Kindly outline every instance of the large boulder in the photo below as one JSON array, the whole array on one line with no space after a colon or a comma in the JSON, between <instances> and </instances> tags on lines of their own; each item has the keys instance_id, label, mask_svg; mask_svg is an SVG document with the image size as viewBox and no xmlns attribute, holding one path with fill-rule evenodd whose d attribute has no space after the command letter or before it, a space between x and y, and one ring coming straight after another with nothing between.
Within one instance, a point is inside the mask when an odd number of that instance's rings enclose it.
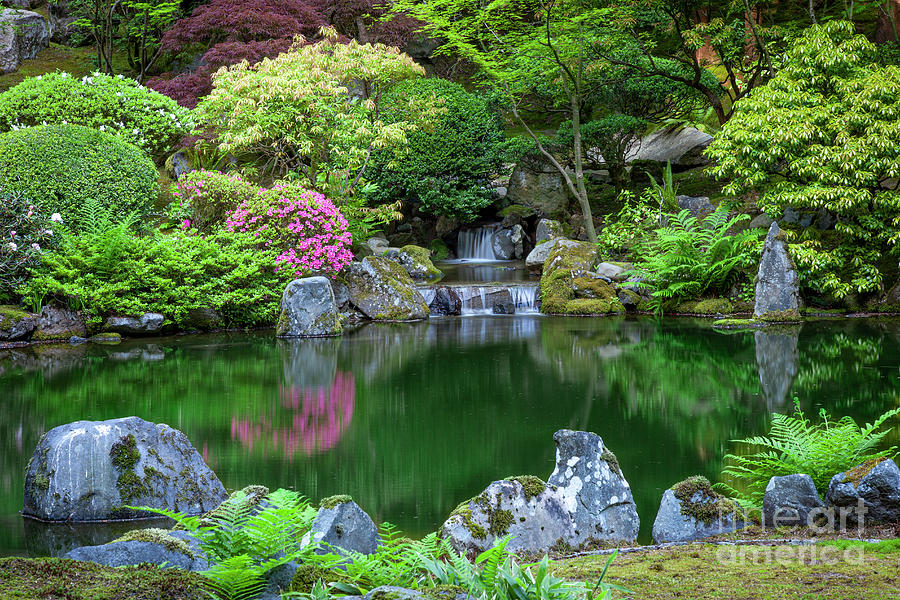
<instances>
[{"instance_id":1,"label":"large boulder","mask_svg":"<svg viewBox=\"0 0 900 600\"><path fill-rule=\"evenodd\" d=\"M825 500L828 506L837 509L836 525L876 524L883 523L900 522L900 470L892 459L876 459L862 464L848 471L836 474L830 481Z\"/></svg>"},{"instance_id":2,"label":"large boulder","mask_svg":"<svg viewBox=\"0 0 900 600\"><path fill-rule=\"evenodd\" d=\"M491 243L495 257L500 260L512 260L524 258L524 241L526 237L525 231L519 223L510 227L498 229L492 236Z\"/></svg>"},{"instance_id":3,"label":"large boulder","mask_svg":"<svg viewBox=\"0 0 900 600\"><path fill-rule=\"evenodd\" d=\"M429 314L428 306L407 272L396 263L386 258L373 256L365 258L362 262L353 262L341 275L342 282L347 285L349 296L349 303L370 319L393 321L416 320L427 318Z\"/></svg>"},{"instance_id":4,"label":"large boulder","mask_svg":"<svg viewBox=\"0 0 900 600\"><path fill-rule=\"evenodd\" d=\"M38 317L38 326L32 337L33 340L67 340L73 337L87 337L87 329L85 323L77 312L67 309L51 306L44 306Z\"/></svg>"},{"instance_id":5,"label":"large boulder","mask_svg":"<svg viewBox=\"0 0 900 600\"><path fill-rule=\"evenodd\" d=\"M671 163L673 167L689 168L707 165L709 161L703 154L705 150L713 140L712 136L692 127L669 127L654 132L646 136L632 148L627 158L628 162L639 161L651 161L663 164Z\"/></svg>"},{"instance_id":6,"label":"large boulder","mask_svg":"<svg viewBox=\"0 0 900 600\"><path fill-rule=\"evenodd\" d=\"M433 281L441 278L443 274L440 270L436 268L431 260L431 252L429 249L414 245L408 245L398 249L394 248L389 248L384 251L383 256L398 263L409 274L412 279L417 280Z\"/></svg>"},{"instance_id":7,"label":"large boulder","mask_svg":"<svg viewBox=\"0 0 900 600\"><path fill-rule=\"evenodd\" d=\"M48 4L48 9L51 41L60 44L68 44L72 35L80 28L73 24L79 19L70 6L70 0L51 0Z\"/></svg>"},{"instance_id":8,"label":"large boulder","mask_svg":"<svg viewBox=\"0 0 900 600\"><path fill-rule=\"evenodd\" d=\"M108 544L78 547L65 554L63 558L92 562L111 567L118 567L145 564L151 564L167 568L177 568L190 571L202 571L209 568L209 563L200 548L198 540L185 531L169 531L158 529L137 529Z\"/></svg>"},{"instance_id":9,"label":"large boulder","mask_svg":"<svg viewBox=\"0 0 900 600\"><path fill-rule=\"evenodd\" d=\"M371 518L348 496L335 496L322 501L317 515L303 543L319 543L344 550L366 554L373 554L380 543L378 530ZM323 553L329 552L327 546L316 550Z\"/></svg>"},{"instance_id":10,"label":"large boulder","mask_svg":"<svg viewBox=\"0 0 900 600\"><path fill-rule=\"evenodd\" d=\"M14 341L26 339L31 336L38 324L38 319L37 315L28 313L14 306L0 306L0 342L9 341Z\"/></svg>"},{"instance_id":11,"label":"large boulder","mask_svg":"<svg viewBox=\"0 0 900 600\"><path fill-rule=\"evenodd\" d=\"M754 318L770 321L796 321L800 319L801 300L799 290L799 280L796 268L792 259L783 233L777 223L772 223L767 235L762 253L756 280Z\"/></svg>"},{"instance_id":12,"label":"large boulder","mask_svg":"<svg viewBox=\"0 0 900 600\"><path fill-rule=\"evenodd\" d=\"M594 268L598 255L596 245L584 242L574 242L558 239L549 243L555 243L543 267L540 283L541 311L550 314L582 315L620 313L625 312L613 284L607 279L595 273Z\"/></svg>"},{"instance_id":13,"label":"large boulder","mask_svg":"<svg viewBox=\"0 0 900 600\"><path fill-rule=\"evenodd\" d=\"M624 274L627 269L619 265L607 262L602 262L597 266L596 271L597 275L616 282L624 282L628 277Z\"/></svg>"},{"instance_id":14,"label":"large boulder","mask_svg":"<svg viewBox=\"0 0 900 600\"><path fill-rule=\"evenodd\" d=\"M53 428L42 437L27 467L25 480L24 515L50 521L87 521L140 517L143 513L122 507L126 505L165 508L191 515L201 514L219 505L226 497L224 487L183 433L164 424L153 424L135 416L104 421L80 421Z\"/></svg>"},{"instance_id":15,"label":"large boulder","mask_svg":"<svg viewBox=\"0 0 900 600\"><path fill-rule=\"evenodd\" d=\"M786 476L775 476L771 478L766 487L763 502L762 520L764 526L770 527L789 526L804 526L813 525L812 520L818 511L825 506L818 493L811 477L806 474L794 474Z\"/></svg>"},{"instance_id":16,"label":"large boulder","mask_svg":"<svg viewBox=\"0 0 900 600\"><path fill-rule=\"evenodd\" d=\"M569 203L569 190L562 175L551 165L539 164L532 164L532 161L522 161L512 172L506 198L509 203L529 207L542 216L552 216L564 213Z\"/></svg>"},{"instance_id":17,"label":"large boulder","mask_svg":"<svg viewBox=\"0 0 900 600\"><path fill-rule=\"evenodd\" d=\"M50 34L48 24L42 15L30 11L15 9L0 9L0 75L16 71L23 60L34 58L38 53L49 45Z\"/></svg>"},{"instance_id":18,"label":"large boulder","mask_svg":"<svg viewBox=\"0 0 900 600\"><path fill-rule=\"evenodd\" d=\"M564 237L563 228L562 224L559 221L543 218L538 221L536 228L536 236L535 243L538 244L560 237Z\"/></svg>"},{"instance_id":19,"label":"large boulder","mask_svg":"<svg viewBox=\"0 0 900 600\"><path fill-rule=\"evenodd\" d=\"M165 316L159 313L149 312L136 316L111 316L106 319L103 326L103 331L137 336L144 335L157 335L161 333L165 320Z\"/></svg>"},{"instance_id":20,"label":"large boulder","mask_svg":"<svg viewBox=\"0 0 900 600\"><path fill-rule=\"evenodd\" d=\"M547 241L537 244L526 257L526 267L531 270L538 271L542 269L551 252L557 245L561 245L569 247L577 247L581 242L560 237L556 237Z\"/></svg>"},{"instance_id":21,"label":"large boulder","mask_svg":"<svg viewBox=\"0 0 900 600\"><path fill-rule=\"evenodd\" d=\"M287 285L282 295L281 308L276 328L276 336L281 337L323 337L340 335L342 331L341 321L331 283L326 277L317 276L293 280Z\"/></svg>"},{"instance_id":22,"label":"large boulder","mask_svg":"<svg viewBox=\"0 0 900 600\"><path fill-rule=\"evenodd\" d=\"M479 496L460 504L442 526L441 534L457 551L475 554L492 547L496 540L507 535L513 536L508 547L513 552L543 553L552 548L565 549L584 547L594 542L611 541L635 541L639 527L639 520L630 487L622 474L616 458L604 445L601 438L593 433L562 430L553 435L557 445L557 466L547 482L533 476L516 477L491 483Z\"/></svg>"},{"instance_id":23,"label":"large boulder","mask_svg":"<svg viewBox=\"0 0 900 600\"><path fill-rule=\"evenodd\" d=\"M692 541L739 530L749 524L738 505L714 491L706 477L695 476L681 482L664 492L658 513L652 528L652 539L657 543Z\"/></svg>"}]
</instances>

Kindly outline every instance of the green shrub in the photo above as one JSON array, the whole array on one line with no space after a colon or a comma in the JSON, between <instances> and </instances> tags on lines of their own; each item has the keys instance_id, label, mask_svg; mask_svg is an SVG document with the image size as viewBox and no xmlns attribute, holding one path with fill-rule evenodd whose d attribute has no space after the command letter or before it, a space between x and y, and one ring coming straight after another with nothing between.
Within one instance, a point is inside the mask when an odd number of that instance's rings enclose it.
<instances>
[{"instance_id":1,"label":"green shrub","mask_svg":"<svg viewBox=\"0 0 900 600\"><path fill-rule=\"evenodd\" d=\"M685 210L670 217L668 225L656 230L655 235L640 250L642 257L635 265L635 273L644 280L639 286L652 291L654 310L661 311L663 301L677 301L697 298L705 294L723 292L749 274L760 255L760 229L747 230L731 235L732 227L750 218L746 215L731 217L726 209L719 209L701 221Z\"/></svg>"},{"instance_id":2,"label":"green shrub","mask_svg":"<svg viewBox=\"0 0 900 600\"><path fill-rule=\"evenodd\" d=\"M61 216L45 214L31 203L29 199L19 192L8 193L0 190L0 302L13 299L16 289L24 283L28 276L28 269L37 265L43 253L55 246L56 239L53 228Z\"/></svg>"},{"instance_id":3,"label":"green shrub","mask_svg":"<svg viewBox=\"0 0 900 600\"><path fill-rule=\"evenodd\" d=\"M391 91L384 100L384 118L389 121L403 119L402 107L412 98L435 97L442 102L443 113L435 119L430 129L416 131L408 135L407 153L398 159L389 151L378 152L366 176L378 187L372 198L381 203L400 200L421 202L425 211L435 215L444 215L467 221L475 219L480 211L492 201L484 182L498 165L503 135L499 113L484 95L467 92L458 84L435 77L404 82Z\"/></svg>"},{"instance_id":4,"label":"green shrub","mask_svg":"<svg viewBox=\"0 0 900 600\"><path fill-rule=\"evenodd\" d=\"M132 211L141 217L149 211L158 195L157 172L152 162L142 150L110 134L76 125L47 125L20 129L0 135L0 188L21 192L47 213L60 213L68 226L74 229L79 227L83 208L88 200L95 200L115 216L120 217Z\"/></svg>"},{"instance_id":5,"label":"green shrub","mask_svg":"<svg viewBox=\"0 0 900 600\"><path fill-rule=\"evenodd\" d=\"M181 232L165 235L135 236L131 230L133 220L115 223L101 207L88 205L85 210L85 228L80 234L64 233L57 250L43 256L39 267L32 269L32 277L19 291L25 297L46 302L52 299L86 311L92 322L99 323L102 317L113 314L126 315L159 312L179 326L189 324L191 310L212 308L220 313L226 326L254 326L273 325L277 319L281 291L292 275L275 273L275 252L257 249L258 241L251 233L223 232L204 237Z\"/></svg>"},{"instance_id":6,"label":"green shrub","mask_svg":"<svg viewBox=\"0 0 900 600\"><path fill-rule=\"evenodd\" d=\"M4 132L20 127L27 127L45 124L65 124L80 125L105 131L136 145L155 157L160 157L173 148L192 128L190 112L168 97L142 86L133 80L119 75L115 77L98 73L78 79L66 73L53 73L26 79L0 96L0 131Z\"/></svg>"},{"instance_id":7,"label":"green shrub","mask_svg":"<svg viewBox=\"0 0 900 600\"><path fill-rule=\"evenodd\" d=\"M227 174L217 171L200 170L188 172L180 177L173 192L175 199L169 215L186 227L192 227L204 232L208 231L223 223L228 215L244 202L254 200L260 191L259 187L244 181L238 174L232 173Z\"/></svg>"},{"instance_id":8,"label":"green shrub","mask_svg":"<svg viewBox=\"0 0 900 600\"><path fill-rule=\"evenodd\" d=\"M722 473L734 478L742 484L737 491L726 485L718 484L746 507L761 507L766 487L771 477L802 473L810 476L819 492L824 495L833 476L868 461L893 456L897 447L878 450L890 429L878 431L890 419L900 414L900 408L883 413L874 423L860 427L849 415L834 421L824 409L820 410L821 423L814 423L806 418L795 399L796 410L794 415L774 414L769 436L751 437L736 441L759 451L745 455L726 454L725 459L730 462Z\"/></svg>"}]
</instances>

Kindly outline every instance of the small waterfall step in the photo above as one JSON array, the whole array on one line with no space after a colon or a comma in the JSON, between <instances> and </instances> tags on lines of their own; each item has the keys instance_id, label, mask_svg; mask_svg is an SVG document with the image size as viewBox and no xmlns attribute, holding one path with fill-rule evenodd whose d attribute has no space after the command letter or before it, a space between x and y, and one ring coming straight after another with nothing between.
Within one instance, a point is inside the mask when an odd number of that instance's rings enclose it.
<instances>
[{"instance_id":1,"label":"small waterfall step","mask_svg":"<svg viewBox=\"0 0 900 600\"><path fill-rule=\"evenodd\" d=\"M418 288L431 310L433 316L509 314L539 314L538 284L500 285L489 285L434 285Z\"/></svg>"},{"instance_id":2,"label":"small waterfall step","mask_svg":"<svg viewBox=\"0 0 900 600\"><path fill-rule=\"evenodd\" d=\"M496 261L497 259L493 250L492 241L493 236L500 224L495 224L487 226L465 230L461 230L458 235L457 248L457 254L458 260L463 261L475 262L482 261Z\"/></svg>"}]
</instances>

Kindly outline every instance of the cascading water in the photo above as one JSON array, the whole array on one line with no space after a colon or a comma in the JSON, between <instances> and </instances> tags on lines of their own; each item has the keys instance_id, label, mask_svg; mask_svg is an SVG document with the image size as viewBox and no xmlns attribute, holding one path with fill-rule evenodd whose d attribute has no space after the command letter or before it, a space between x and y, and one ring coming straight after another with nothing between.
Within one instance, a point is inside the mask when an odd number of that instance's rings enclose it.
<instances>
[{"instance_id":1,"label":"cascading water","mask_svg":"<svg viewBox=\"0 0 900 600\"><path fill-rule=\"evenodd\" d=\"M445 286L437 285L418 288L429 307L436 300L438 288L442 288L459 299L459 312L455 313L463 316L501 314L539 314L538 299L538 284L525 284L504 286L500 285L455 285Z\"/></svg>"},{"instance_id":2,"label":"cascading water","mask_svg":"<svg viewBox=\"0 0 900 600\"><path fill-rule=\"evenodd\" d=\"M470 261L494 261L496 258L492 246L492 238L497 226L487 226L465 230L461 230L458 237L457 254L458 259Z\"/></svg>"}]
</instances>

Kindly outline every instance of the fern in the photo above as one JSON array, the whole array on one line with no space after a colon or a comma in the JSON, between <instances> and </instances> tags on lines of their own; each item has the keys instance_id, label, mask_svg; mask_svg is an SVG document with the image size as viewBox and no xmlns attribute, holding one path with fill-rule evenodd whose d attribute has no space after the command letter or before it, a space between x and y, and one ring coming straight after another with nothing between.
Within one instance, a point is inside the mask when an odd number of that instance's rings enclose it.
<instances>
[{"instance_id":1,"label":"fern","mask_svg":"<svg viewBox=\"0 0 900 600\"><path fill-rule=\"evenodd\" d=\"M748 219L747 215L730 216L726 210L720 209L700 221L686 210L671 216L667 225L656 230L656 236L640 248L641 259L631 273L644 280L635 287L651 291L653 309L660 313L665 302L694 298L710 293L721 293L738 281L758 259L761 231L756 229L729 234L735 226Z\"/></svg>"},{"instance_id":2,"label":"fern","mask_svg":"<svg viewBox=\"0 0 900 600\"><path fill-rule=\"evenodd\" d=\"M260 567L254 564L253 559L246 555L239 555L227 559L215 565L202 574L206 577L205 586L214 600L251 600L257 598L265 588L264 572L260 572Z\"/></svg>"},{"instance_id":3,"label":"fern","mask_svg":"<svg viewBox=\"0 0 900 600\"><path fill-rule=\"evenodd\" d=\"M766 487L771 477L802 473L810 476L819 492L824 495L833 476L869 460L893 456L898 448L893 446L884 450L878 450L891 429L882 429L886 422L900 414L900 408L886 412L874 422L861 427L850 417L846 416L836 421L831 418L823 408L820 412L821 423L813 424L804 414L795 399L796 409L794 415L773 414L769 436L756 436L734 441L759 450L753 453L744 455L727 454L724 459L730 463L723 470L723 474L739 482L738 489L725 484L716 484L747 508L757 508L761 506Z\"/></svg>"}]
</instances>

